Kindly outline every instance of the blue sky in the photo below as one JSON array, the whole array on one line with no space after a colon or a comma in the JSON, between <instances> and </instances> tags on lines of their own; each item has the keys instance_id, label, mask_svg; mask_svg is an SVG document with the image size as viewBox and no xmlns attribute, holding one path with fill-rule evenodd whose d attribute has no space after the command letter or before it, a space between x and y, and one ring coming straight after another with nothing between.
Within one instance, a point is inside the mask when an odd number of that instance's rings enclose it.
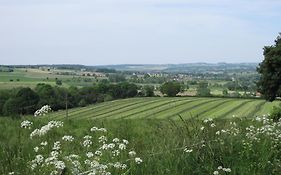
<instances>
[{"instance_id":1,"label":"blue sky","mask_svg":"<svg viewBox=\"0 0 281 175\"><path fill-rule=\"evenodd\" d=\"M206 62L259 62L263 59L262 48L266 45L272 45L274 40L281 31L281 1L277 0L194 0L23 0L0 0L0 64L79 64L92 65L115 64L152 64Z\"/></svg>"}]
</instances>

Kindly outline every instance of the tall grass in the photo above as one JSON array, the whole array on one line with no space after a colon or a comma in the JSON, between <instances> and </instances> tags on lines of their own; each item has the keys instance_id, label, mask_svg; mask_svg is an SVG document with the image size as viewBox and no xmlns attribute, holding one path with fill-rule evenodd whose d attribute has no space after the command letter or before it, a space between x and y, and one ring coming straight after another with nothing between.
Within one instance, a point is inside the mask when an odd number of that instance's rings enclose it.
<instances>
[{"instance_id":1,"label":"tall grass","mask_svg":"<svg viewBox=\"0 0 281 175\"><path fill-rule=\"evenodd\" d=\"M72 120L64 121L64 126L53 130L38 141L29 137L32 130L48 123L47 117L29 119L33 122L31 130L20 128L21 120L14 120L6 118L0 118L0 174L7 174L10 172L17 174L34 174L39 173L31 170L30 163L37 154L33 149L43 140L48 140L49 143L54 142L65 135L72 135L76 138L81 138L87 134L90 128L94 126L106 128L109 132L108 137L113 138L126 138L130 144L130 148L134 148L138 156L144 161L138 165L129 164L125 174L133 174L148 175L152 174L163 175L210 174L239 174L243 175L256 174L280 174L281 170L281 164L280 160L281 156L281 122L275 123L266 118L249 119L245 118L218 119L212 120L182 119L177 121L173 120L159 120L155 119L151 120L145 119L121 120ZM68 151L73 151L81 155L85 153L80 148L81 145L79 141L71 143L71 147L67 147ZM67 171L63 174L72 174ZM114 172L111 174L117 174L120 172Z\"/></svg>"}]
</instances>

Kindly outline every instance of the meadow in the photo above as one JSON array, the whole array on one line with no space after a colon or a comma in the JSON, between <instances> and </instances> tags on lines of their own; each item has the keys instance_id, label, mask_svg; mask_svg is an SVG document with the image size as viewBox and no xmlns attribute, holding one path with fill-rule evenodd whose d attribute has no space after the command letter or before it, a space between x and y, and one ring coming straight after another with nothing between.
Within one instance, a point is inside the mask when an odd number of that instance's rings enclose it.
<instances>
[{"instance_id":1,"label":"meadow","mask_svg":"<svg viewBox=\"0 0 281 175\"><path fill-rule=\"evenodd\" d=\"M28 117L21 120L15 120L8 118L1 118L0 127L0 174L90 174L104 174L148 175L152 174L163 175L169 174L174 175L199 174L207 175L230 174L250 175L280 174L280 146L281 122L275 123L265 117L247 118L226 118L198 120L193 118L184 120L178 115L178 120L156 119L112 119L78 120L74 119L64 120L60 123L50 122L49 115L34 118ZM96 131L106 131L104 134ZM123 142L126 143L125 148Z\"/></svg>"},{"instance_id":2,"label":"meadow","mask_svg":"<svg viewBox=\"0 0 281 175\"><path fill-rule=\"evenodd\" d=\"M214 98L183 97L173 98L153 97L155 98L133 98L106 102L81 108L75 108L68 111L69 118L65 117L66 111L53 112L40 116L24 116L20 119L0 118L0 174L98 174L136 174L143 175L152 174L163 175L170 174L175 175L198 174L261 174L277 174L281 171L280 160L281 122L273 122L264 114L269 112L273 106L280 102L269 103L262 100L252 99Z\"/></svg>"},{"instance_id":3,"label":"meadow","mask_svg":"<svg viewBox=\"0 0 281 175\"><path fill-rule=\"evenodd\" d=\"M7 117L0 117L0 174L19 175L25 174L78 175L168 175L202 174L206 175L233 174L249 175L280 174L281 170L281 121L275 122L270 119L269 114L274 106L281 105L280 101L268 102L259 98L233 98L211 97L197 97L138 97L108 101L87 106L57 111L52 111L43 115L36 113L36 117L28 115L19 118ZM46 71L31 69L15 69L15 72L0 72L0 89L26 86L34 88L37 83L47 83L55 85L55 78L63 80L62 87L77 86L88 86L94 82L75 81L80 77L73 78L69 75L50 74ZM211 89L219 94L222 89ZM197 89L192 87L193 95Z\"/></svg>"},{"instance_id":4,"label":"meadow","mask_svg":"<svg viewBox=\"0 0 281 175\"><path fill-rule=\"evenodd\" d=\"M195 118L201 119L210 118L221 118L244 117L249 117L260 116L269 114L273 107L274 106L280 104L280 101L270 102L266 102L265 100L257 99L220 98L185 97L149 97L144 98L133 98L110 101L85 107L75 108L68 110L68 117L71 119L139 119L177 119L180 114L184 119ZM59 111L50 115L50 119L61 119L66 117L66 111Z\"/></svg>"},{"instance_id":5,"label":"meadow","mask_svg":"<svg viewBox=\"0 0 281 175\"><path fill-rule=\"evenodd\" d=\"M8 89L20 87L26 87L35 88L38 83L45 83L49 84L53 86L56 85L56 79L63 81L62 86L64 87L75 86L79 87L88 86L92 85L96 80L96 78L91 76L82 76L83 72L79 71L69 70L52 70L50 71L31 68L15 68L13 72L0 72L0 90L4 89ZM68 73L70 75L64 75L64 73Z\"/></svg>"}]
</instances>

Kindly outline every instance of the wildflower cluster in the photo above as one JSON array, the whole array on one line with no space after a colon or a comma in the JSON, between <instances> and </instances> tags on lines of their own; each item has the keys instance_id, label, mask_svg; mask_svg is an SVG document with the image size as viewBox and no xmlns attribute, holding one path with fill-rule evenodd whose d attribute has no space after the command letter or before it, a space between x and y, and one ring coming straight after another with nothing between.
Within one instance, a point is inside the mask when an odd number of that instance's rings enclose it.
<instances>
[{"instance_id":1,"label":"wildflower cluster","mask_svg":"<svg viewBox=\"0 0 281 175\"><path fill-rule=\"evenodd\" d=\"M107 130L103 128L92 127L87 134L81 138L70 135L64 135L52 143L47 141L42 141L38 146L34 147L34 151L35 155L34 159L29 162L31 170L37 173L49 174L53 175L62 174L66 169L72 174L90 174L100 175L120 174L129 171L129 165L132 166L132 163L140 164L144 161L140 158L139 158L134 150L128 149L129 141L125 139L116 138L110 139L107 135ZM63 122L59 121L50 121L47 125L43 126L39 129L35 129L30 135L30 139L36 136L45 136L53 128L58 128L63 126ZM68 150L69 146L73 146L71 142L82 143L77 145L78 148L73 150ZM50 148L45 147L49 144L54 145ZM75 152L79 149L79 153ZM130 165L126 163L130 161Z\"/></svg>"},{"instance_id":2,"label":"wildflower cluster","mask_svg":"<svg viewBox=\"0 0 281 175\"><path fill-rule=\"evenodd\" d=\"M261 124L256 126L252 125L246 128L246 133L245 135L247 139L243 140L244 147L245 146L252 147L255 143L259 143L262 140L266 138L266 139L270 139L272 144L272 149L278 147L279 144L280 146L281 140L281 120L280 120L277 122L275 122L267 116L264 116L260 117L255 117L257 118L253 119Z\"/></svg>"},{"instance_id":3,"label":"wildflower cluster","mask_svg":"<svg viewBox=\"0 0 281 175\"><path fill-rule=\"evenodd\" d=\"M218 169L213 172L214 175L219 175L221 171L222 174L230 173L231 171L231 169L229 168L225 168L221 166L220 166L217 168Z\"/></svg>"},{"instance_id":4,"label":"wildflower cluster","mask_svg":"<svg viewBox=\"0 0 281 175\"><path fill-rule=\"evenodd\" d=\"M33 123L30 121L26 120L22 122L21 123L21 128L24 128L31 129L31 127Z\"/></svg>"},{"instance_id":5,"label":"wildflower cluster","mask_svg":"<svg viewBox=\"0 0 281 175\"><path fill-rule=\"evenodd\" d=\"M210 127L214 128L216 126L212 118L208 118L210 119L206 119L203 121L206 125L207 123ZM203 129L201 126L201 130L204 130L204 126Z\"/></svg>"},{"instance_id":6,"label":"wildflower cluster","mask_svg":"<svg viewBox=\"0 0 281 175\"><path fill-rule=\"evenodd\" d=\"M54 128L59 128L63 126L63 122L59 121L52 121L48 122L48 124L43 126L39 129L35 129L30 135L30 138L32 138L36 136L43 136L48 133L48 132Z\"/></svg>"},{"instance_id":7,"label":"wildflower cluster","mask_svg":"<svg viewBox=\"0 0 281 175\"><path fill-rule=\"evenodd\" d=\"M48 105L44 105L43 108L42 106L40 110L39 108L36 112L35 110L34 117L40 116L43 116L47 114L52 111L51 107Z\"/></svg>"}]
</instances>

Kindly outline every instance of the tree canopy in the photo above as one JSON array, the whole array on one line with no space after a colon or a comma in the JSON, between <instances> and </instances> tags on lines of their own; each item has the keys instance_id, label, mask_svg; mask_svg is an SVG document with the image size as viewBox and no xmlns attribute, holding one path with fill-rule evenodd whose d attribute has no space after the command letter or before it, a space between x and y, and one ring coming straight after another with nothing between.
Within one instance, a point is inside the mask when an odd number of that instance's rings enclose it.
<instances>
[{"instance_id":1,"label":"tree canopy","mask_svg":"<svg viewBox=\"0 0 281 175\"><path fill-rule=\"evenodd\" d=\"M160 87L160 91L164 94L165 94L170 97L173 97L177 95L181 90L181 84L177 82L167 82L165 83Z\"/></svg>"},{"instance_id":2,"label":"tree canopy","mask_svg":"<svg viewBox=\"0 0 281 175\"><path fill-rule=\"evenodd\" d=\"M266 46L265 45L263 54L264 56L264 60L260 63L258 69L257 67L257 71L261 74L259 81L257 82L258 90L265 98L266 100L271 101L275 100L278 95L280 98L281 94L281 32L275 41L275 44L271 46Z\"/></svg>"}]
</instances>

